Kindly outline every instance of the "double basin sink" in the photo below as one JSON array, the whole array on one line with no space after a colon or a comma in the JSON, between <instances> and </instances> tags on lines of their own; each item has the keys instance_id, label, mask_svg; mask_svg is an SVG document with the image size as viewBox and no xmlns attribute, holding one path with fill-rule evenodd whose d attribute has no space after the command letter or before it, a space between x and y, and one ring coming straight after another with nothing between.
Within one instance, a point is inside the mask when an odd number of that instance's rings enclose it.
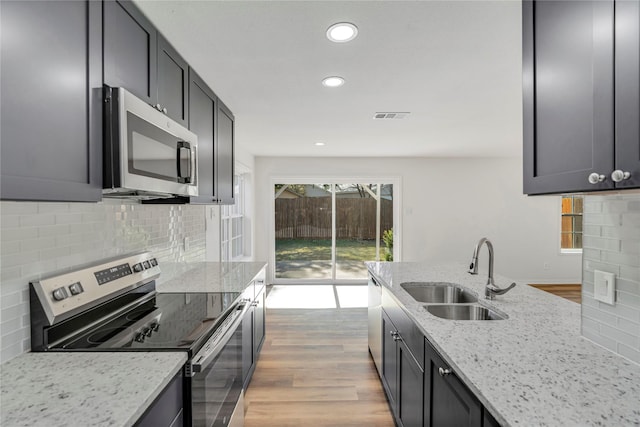
<instances>
[{"instance_id":1,"label":"double basin sink","mask_svg":"<svg viewBox=\"0 0 640 427\"><path fill-rule=\"evenodd\" d=\"M497 312L479 304L477 296L456 284L443 282L406 282L399 285L417 301L426 304L425 307L428 312L438 317L453 320L502 320L506 318Z\"/></svg>"}]
</instances>

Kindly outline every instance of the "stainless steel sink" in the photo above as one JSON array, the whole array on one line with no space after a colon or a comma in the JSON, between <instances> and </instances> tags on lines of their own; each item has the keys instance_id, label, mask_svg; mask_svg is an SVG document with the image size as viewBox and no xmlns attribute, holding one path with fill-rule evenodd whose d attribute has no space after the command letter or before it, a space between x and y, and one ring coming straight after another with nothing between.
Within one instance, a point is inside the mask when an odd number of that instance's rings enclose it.
<instances>
[{"instance_id":1,"label":"stainless steel sink","mask_svg":"<svg viewBox=\"0 0 640 427\"><path fill-rule=\"evenodd\" d=\"M504 320L505 317L490 309L479 305L429 305L425 307L428 312L438 317L453 320Z\"/></svg>"},{"instance_id":2,"label":"stainless steel sink","mask_svg":"<svg viewBox=\"0 0 640 427\"><path fill-rule=\"evenodd\" d=\"M444 303L451 304L457 304L474 303L479 300L474 294L452 283L442 282L405 282L400 285L403 289L413 297L416 301L425 303L440 304Z\"/></svg>"}]
</instances>

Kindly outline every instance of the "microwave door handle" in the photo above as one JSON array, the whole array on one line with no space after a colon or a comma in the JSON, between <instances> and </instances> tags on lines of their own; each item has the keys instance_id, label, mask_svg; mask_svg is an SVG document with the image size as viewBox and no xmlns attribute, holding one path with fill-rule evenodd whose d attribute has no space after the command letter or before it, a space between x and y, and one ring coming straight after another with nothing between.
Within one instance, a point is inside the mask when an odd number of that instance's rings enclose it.
<instances>
[{"instance_id":1,"label":"microwave door handle","mask_svg":"<svg viewBox=\"0 0 640 427\"><path fill-rule=\"evenodd\" d=\"M177 174L178 182L183 183L191 183L192 165L192 155L191 144L187 142L183 141L178 141L177 146ZM181 159L181 150L185 149L188 150L188 162L189 168L188 173L186 176L182 174Z\"/></svg>"},{"instance_id":2,"label":"microwave door handle","mask_svg":"<svg viewBox=\"0 0 640 427\"><path fill-rule=\"evenodd\" d=\"M191 146L190 151L190 172L189 183L192 184L196 185L197 183L197 157L198 159L197 150L197 146Z\"/></svg>"}]
</instances>

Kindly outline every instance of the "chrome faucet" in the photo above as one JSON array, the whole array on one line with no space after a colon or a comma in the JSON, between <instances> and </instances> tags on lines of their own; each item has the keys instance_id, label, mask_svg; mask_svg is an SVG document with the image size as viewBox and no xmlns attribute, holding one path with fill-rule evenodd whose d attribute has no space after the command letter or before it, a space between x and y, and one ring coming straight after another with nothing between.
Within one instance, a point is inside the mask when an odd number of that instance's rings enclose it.
<instances>
[{"instance_id":1,"label":"chrome faucet","mask_svg":"<svg viewBox=\"0 0 640 427\"><path fill-rule=\"evenodd\" d=\"M483 244L486 244L489 254L489 265L488 278L485 289L485 298L492 300L495 295L501 295L507 292L515 286L515 282L506 288L500 288L495 285L493 275L493 264L494 256L492 243L487 238L483 237L479 241L475 246L471 263L469 269L469 274L478 275L478 258L479 252Z\"/></svg>"}]
</instances>

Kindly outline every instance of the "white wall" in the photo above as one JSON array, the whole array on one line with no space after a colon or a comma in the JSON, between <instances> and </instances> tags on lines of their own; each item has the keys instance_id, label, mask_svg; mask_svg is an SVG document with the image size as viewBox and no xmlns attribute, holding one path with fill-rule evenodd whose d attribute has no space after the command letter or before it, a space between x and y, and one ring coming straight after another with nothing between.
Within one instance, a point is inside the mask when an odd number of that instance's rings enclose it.
<instances>
[{"instance_id":1,"label":"white wall","mask_svg":"<svg viewBox=\"0 0 640 427\"><path fill-rule=\"evenodd\" d=\"M255 164L256 205L261 207L256 215L255 236L255 259L268 260L271 244L269 240L270 214L267 210L273 195L270 177L339 176L374 176L401 177L402 235L394 239L401 247L403 261L425 261L434 263L457 262L469 263L475 243L483 236L490 238L495 246L495 272L525 283L581 283L581 254L560 254L559 245L560 211L560 196L545 196L527 197L522 194L522 160L518 158L460 159L394 158L286 158L256 157ZM487 253L482 249L480 271L486 271Z\"/></svg>"}]
</instances>

